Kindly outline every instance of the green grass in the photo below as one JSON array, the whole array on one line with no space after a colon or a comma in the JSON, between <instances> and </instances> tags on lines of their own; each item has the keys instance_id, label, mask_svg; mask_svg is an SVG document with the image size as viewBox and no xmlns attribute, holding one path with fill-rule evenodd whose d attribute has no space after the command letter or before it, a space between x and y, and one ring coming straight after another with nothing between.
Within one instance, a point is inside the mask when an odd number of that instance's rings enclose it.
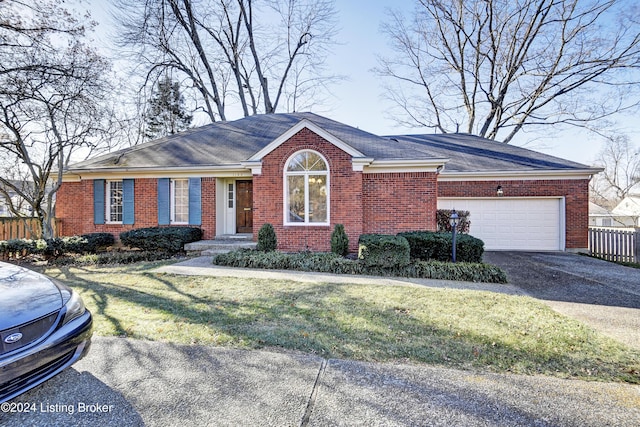
<instances>
[{"instance_id":1,"label":"green grass","mask_svg":"<svg viewBox=\"0 0 640 427\"><path fill-rule=\"evenodd\" d=\"M46 272L78 290L94 316L95 334L189 344L207 344L247 348L282 348L312 353L328 358L341 358L370 361L399 361L425 363L458 368L619 381L640 383L640 353L602 335L580 323L558 314L532 298L475 291L439 289L414 286L396 286L322 283L316 284L277 280L177 276L150 273L152 263L116 267L72 267L50 268Z\"/></svg>"}]
</instances>

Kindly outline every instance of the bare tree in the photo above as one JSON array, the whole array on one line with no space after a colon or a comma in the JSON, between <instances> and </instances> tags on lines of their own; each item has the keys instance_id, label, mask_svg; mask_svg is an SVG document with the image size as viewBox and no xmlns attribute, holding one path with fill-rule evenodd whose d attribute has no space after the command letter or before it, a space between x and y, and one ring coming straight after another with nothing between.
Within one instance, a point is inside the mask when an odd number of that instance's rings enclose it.
<instances>
[{"instance_id":1,"label":"bare tree","mask_svg":"<svg viewBox=\"0 0 640 427\"><path fill-rule=\"evenodd\" d=\"M596 160L596 166L604 168L603 172L593 177L591 184L591 197L594 202L604 207L612 208L629 194L640 187L640 149L629 142L628 136L619 134L608 137Z\"/></svg>"},{"instance_id":2,"label":"bare tree","mask_svg":"<svg viewBox=\"0 0 640 427\"><path fill-rule=\"evenodd\" d=\"M55 193L61 184L63 171L74 151L82 147L95 148L104 129L105 112L99 103L105 97L107 88L104 78L110 65L83 43L84 34L92 25L87 16L78 18L52 0L40 0L27 3L16 0L3 0L0 5L0 153L4 166L0 180L0 192L6 197L11 190L29 204L33 215L41 221L43 237L51 237ZM10 206L12 212L20 217L24 214L16 206ZM20 185L15 183L26 182L30 185Z\"/></svg>"},{"instance_id":3,"label":"bare tree","mask_svg":"<svg viewBox=\"0 0 640 427\"><path fill-rule=\"evenodd\" d=\"M418 0L411 20L396 12L390 13L390 19L383 27L397 56L379 59L378 74L388 78L387 96L395 105L394 115L398 122L407 125L432 127L443 133L460 130L509 143L522 128L544 125L566 125L583 126L637 106L638 70L640 55L640 37L637 4L633 1L595 0Z\"/></svg>"},{"instance_id":4,"label":"bare tree","mask_svg":"<svg viewBox=\"0 0 640 427\"><path fill-rule=\"evenodd\" d=\"M260 2L249 0L133 0L119 2L116 18L120 25L119 46L132 48L136 56L136 62L143 68L145 85L152 85L166 73L185 81L183 87L193 89L197 95L194 110L204 111L211 121L226 120L229 108L239 110L244 115L276 112L285 98L287 106L296 105L291 99L307 102L306 95L313 92L310 87L321 88L336 77L325 74L324 62L335 37L335 10L331 0L267 0Z\"/></svg>"}]
</instances>

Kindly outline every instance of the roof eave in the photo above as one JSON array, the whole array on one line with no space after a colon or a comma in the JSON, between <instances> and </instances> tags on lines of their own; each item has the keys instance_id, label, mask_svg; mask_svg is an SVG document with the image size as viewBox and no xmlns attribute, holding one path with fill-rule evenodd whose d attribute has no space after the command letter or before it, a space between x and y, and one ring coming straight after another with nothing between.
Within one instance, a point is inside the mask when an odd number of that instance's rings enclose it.
<instances>
[{"instance_id":1,"label":"roof eave","mask_svg":"<svg viewBox=\"0 0 640 427\"><path fill-rule=\"evenodd\" d=\"M187 166L165 167L160 168L156 167L135 167L92 169L70 169L65 172L63 176L63 182L72 182L87 179L132 178L157 178L170 176L175 178L186 177L252 177L251 169L242 164L230 164L228 165L209 165Z\"/></svg>"},{"instance_id":2,"label":"roof eave","mask_svg":"<svg viewBox=\"0 0 640 427\"><path fill-rule=\"evenodd\" d=\"M602 168L587 168L583 169L558 169L517 171L519 170L491 171L471 171L465 172L446 170L440 174L439 181L471 181L494 180L503 180L507 179L520 180L553 179L589 179L594 175L602 171Z\"/></svg>"}]
</instances>

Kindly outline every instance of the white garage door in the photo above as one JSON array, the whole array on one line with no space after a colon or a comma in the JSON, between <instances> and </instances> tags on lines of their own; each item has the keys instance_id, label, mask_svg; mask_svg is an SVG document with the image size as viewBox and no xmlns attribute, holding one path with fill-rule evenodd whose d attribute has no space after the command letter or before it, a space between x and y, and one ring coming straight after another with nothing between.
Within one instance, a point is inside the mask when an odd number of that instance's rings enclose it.
<instances>
[{"instance_id":1,"label":"white garage door","mask_svg":"<svg viewBox=\"0 0 640 427\"><path fill-rule=\"evenodd\" d=\"M438 199L438 209L447 209L466 210L470 212L470 234L484 241L486 250L564 250L564 217L562 200L557 198L500 198L498 199Z\"/></svg>"}]
</instances>

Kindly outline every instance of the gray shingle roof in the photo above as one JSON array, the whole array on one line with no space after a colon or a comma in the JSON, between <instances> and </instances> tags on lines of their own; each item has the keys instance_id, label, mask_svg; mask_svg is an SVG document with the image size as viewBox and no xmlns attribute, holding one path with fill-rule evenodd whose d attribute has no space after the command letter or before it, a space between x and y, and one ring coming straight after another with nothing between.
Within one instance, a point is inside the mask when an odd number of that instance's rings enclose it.
<instances>
[{"instance_id":1,"label":"gray shingle roof","mask_svg":"<svg viewBox=\"0 0 640 427\"><path fill-rule=\"evenodd\" d=\"M556 171L585 170L591 167L582 164L516 146L468 134L459 134L450 134L406 135L387 137L396 140L400 143L410 146L426 155L430 155L434 157L445 157L451 159L446 165L445 172L479 172L502 171L537 171L541 170Z\"/></svg>"},{"instance_id":2,"label":"gray shingle roof","mask_svg":"<svg viewBox=\"0 0 640 427\"><path fill-rule=\"evenodd\" d=\"M450 158L446 171L489 171L554 170L587 169L583 165L521 148L465 134L419 135L381 137L313 113L284 114L256 115L234 121L214 123L71 165L68 170L72 172L131 169L171 169L183 167L209 167L238 165L247 160L302 120L308 120L364 155L379 160L413 160L441 158Z\"/></svg>"}]
</instances>

